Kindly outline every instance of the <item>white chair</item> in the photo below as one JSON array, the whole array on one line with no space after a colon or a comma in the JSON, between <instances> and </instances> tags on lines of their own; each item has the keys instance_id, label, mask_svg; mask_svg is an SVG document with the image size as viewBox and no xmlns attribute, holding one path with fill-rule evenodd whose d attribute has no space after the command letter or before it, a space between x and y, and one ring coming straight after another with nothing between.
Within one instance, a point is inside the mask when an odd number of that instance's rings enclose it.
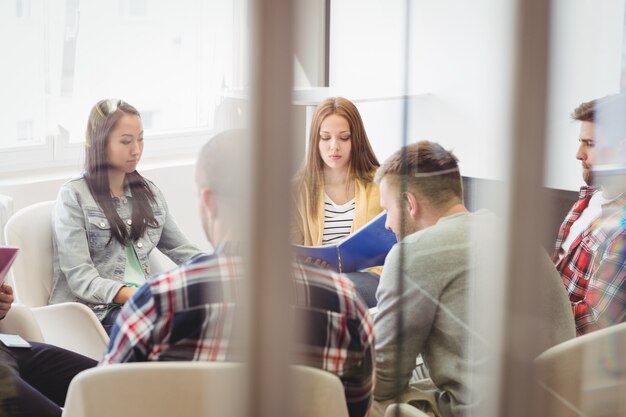
<instances>
[{"instance_id":1,"label":"white chair","mask_svg":"<svg viewBox=\"0 0 626 417\"><path fill-rule=\"evenodd\" d=\"M219 416L230 417L237 417L246 414L239 394L245 386L245 381L242 366L230 363L202 362L147 362L114 365L91 369L78 374L70 383L63 413L63 417L109 417L113 414L118 416L185 417Z\"/></svg>"},{"instance_id":2,"label":"white chair","mask_svg":"<svg viewBox=\"0 0 626 417\"><path fill-rule=\"evenodd\" d=\"M112 414L123 416L178 417L238 417L246 414L245 393L246 386L244 365L232 363L208 362L154 362L150 363L131 363L107 366L84 371L75 377L68 390L63 417L108 417ZM342 383L335 375L313 368L295 366L293 374L297 391L294 396L295 414L301 417L348 417Z\"/></svg>"},{"instance_id":3,"label":"white chair","mask_svg":"<svg viewBox=\"0 0 626 417\"><path fill-rule=\"evenodd\" d=\"M335 374L315 368L304 366L293 366L292 381L293 390L292 394L294 410L294 415L300 417L349 417L343 384Z\"/></svg>"},{"instance_id":4,"label":"white chair","mask_svg":"<svg viewBox=\"0 0 626 417\"><path fill-rule=\"evenodd\" d=\"M428 417L428 415L414 407L409 404L403 403L394 403L389 406L385 411L385 417Z\"/></svg>"},{"instance_id":5,"label":"white chair","mask_svg":"<svg viewBox=\"0 0 626 417\"><path fill-rule=\"evenodd\" d=\"M626 322L603 329L567 341L548 349L536 358L535 363L544 416L587 416L591 417L610 416L626 416L626 362L623 357L626 350Z\"/></svg>"},{"instance_id":6,"label":"white chair","mask_svg":"<svg viewBox=\"0 0 626 417\"><path fill-rule=\"evenodd\" d=\"M53 305L47 305L53 281L52 213L55 201L47 201L26 207L16 212L8 221L5 227L5 238L7 245L18 247L20 251L12 267L11 273L17 301L31 308L32 312L38 323L45 342L77 352L97 360L101 359L108 343L109 338L94 313L85 305L78 303L64 303Z\"/></svg>"},{"instance_id":7,"label":"white chair","mask_svg":"<svg viewBox=\"0 0 626 417\"><path fill-rule=\"evenodd\" d=\"M170 259L156 248L154 248L151 252L149 257L150 271L152 274L156 274L166 272L178 266Z\"/></svg>"},{"instance_id":8,"label":"white chair","mask_svg":"<svg viewBox=\"0 0 626 417\"><path fill-rule=\"evenodd\" d=\"M44 339L37 321L31 309L23 305L14 303L4 319L0 320L0 333L17 334L28 341L39 342L44 342Z\"/></svg>"}]
</instances>

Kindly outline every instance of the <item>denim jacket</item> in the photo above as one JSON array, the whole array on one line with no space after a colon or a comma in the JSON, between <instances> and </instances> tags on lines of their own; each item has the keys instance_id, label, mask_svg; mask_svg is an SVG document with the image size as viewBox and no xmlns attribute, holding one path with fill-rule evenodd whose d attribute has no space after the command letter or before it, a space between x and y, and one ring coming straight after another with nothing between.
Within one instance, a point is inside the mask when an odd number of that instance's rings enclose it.
<instances>
[{"instance_id":1,"label":"denim jacket","mask_svg":"<svg viewBox=\"0 0 626 417\"><path fill-rule=\"evenodd\" d=\"M85 304L95 312L99 319L103 318L108 310L114 306L113 299L123 285L127 254L126 247L113 238L107 246L111 235L110 224L102 210L98 205L91 193L83 176L66 182L62 187L57 198L53 221L54 273L54 280L50 298L50 304L71 301L76 301ZM156 247L178 265L202 253L200 249L189 242L177 226L168 210L163 194L152 182L146 180L155 196L156 203L151 203L154 215L158 223L157 227L147 226L146 232L133 244L143 271L146 275L150 274L149 254ZM125 223L130 224L132 211L132 196L128 187L124 197L112 197L118 214Z\"/></svg>"}]
</instances>

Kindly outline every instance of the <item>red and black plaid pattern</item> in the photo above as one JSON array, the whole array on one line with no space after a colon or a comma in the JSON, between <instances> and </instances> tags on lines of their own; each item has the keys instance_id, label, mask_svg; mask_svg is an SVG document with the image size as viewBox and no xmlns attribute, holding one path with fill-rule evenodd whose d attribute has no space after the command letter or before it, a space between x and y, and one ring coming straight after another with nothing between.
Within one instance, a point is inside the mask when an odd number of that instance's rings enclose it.
<instances>
[{"instance_id":1,"label":"red and black plaid pattern","mask_svg":"<svg viewBox=\"0 0 626 417\"><path fill-rule=\"evenodd\" d=\"M240 361L241 345L237 342L242 315L238 306L240 288L243 282L243 261L240 257L223 254L200 257L170 272L150 278L124 306L112 331L110 345L101 364L141 361L185 360L204 361ZM373 387L374 356L373 351L373 324L367 310L350 281L342 275L294 263L293 289L294 301L293 307L294 325L307 331L295 331L295 363L316 367L336 374L343 381L350 417L365 416L369 409Z\"/></svg>"},{"instance_id":2,"label":"red and black plaid pattern","mask_svg":"<svg viewBox=\"0 0 626 417\"><path fill-rule=\"evenodd\" d=\"M577 336L614 324L623 322L626 318L626 196L622 196L603 205L601 216L593 220L590 226L574 240L568 252L559 260L559 252L562 242L566 239L572 225L587 207L591 198L598 190L582 186L578 200L569 212L561 226L555 246L553 259L565 285L571 302L576 324Z\"/></svg>"},{"instance_id":3,"label":"red and black plaid pattern","mask_svg":"<svg viewBox=\"0 0 626 417\"><path fill-rule=\"evenodd\" d=\"M597 188L583 186L580 190L578 200L572 207L566 216L562 224L561 224L557 238L553 255L553 262L558 262L561 246L566 239L573 224L582 214L583 211L587 208L592 197L598 190Z\"/></svg>"}]
</instances>

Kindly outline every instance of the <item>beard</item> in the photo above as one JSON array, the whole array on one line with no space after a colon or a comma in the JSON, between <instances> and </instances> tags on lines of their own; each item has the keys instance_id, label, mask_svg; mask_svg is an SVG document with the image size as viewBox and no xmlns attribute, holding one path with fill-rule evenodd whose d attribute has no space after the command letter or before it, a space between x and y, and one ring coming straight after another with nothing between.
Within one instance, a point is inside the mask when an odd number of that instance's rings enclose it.
<instances>
[{"instance_id":1,"label":"beard","mask_svg":"<svg viewBox=\"0 0 626 417\"><path fill-rule=\"evenodd\" d=\"M398 233L395 233L398 240L399 241L405 237L417 232L421 229L415 223L415 222L410 219L408 213L404 216L403 216L400 222L400 230L398 230Z\"/></svg>"},{"instance_id":2,"label":"beard","mask_svg":"<svg viewBox=\"0 0 626 417\"><path fill-rule=\"evenodd\" d=\"M592 186L594 178L593 173L591 168L584 168L582 174L584 182L589 186Z\"/></svg>"}]
</instances>

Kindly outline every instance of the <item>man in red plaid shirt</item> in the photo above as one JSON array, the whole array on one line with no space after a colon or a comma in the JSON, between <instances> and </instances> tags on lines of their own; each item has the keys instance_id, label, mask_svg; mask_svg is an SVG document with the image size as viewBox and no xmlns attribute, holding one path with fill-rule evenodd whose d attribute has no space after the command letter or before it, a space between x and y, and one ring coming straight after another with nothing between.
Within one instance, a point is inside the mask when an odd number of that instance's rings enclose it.
<instances>
[{"instance_id":1,"label":"man in red plaid shirt","mask_svg":"<svg viewBox=\"0 0 626 417\"><path fill-rule=\"evenodd\" d=\"M243 310L239 308L240 294L245 287L244 261L240 253L241 243L234 238L237 220L240 224L244 187L240 181L237 155L243 151L245 131L240 130L222 132L201 149L196 170L202 223L207 236L215 248L215 254L197 257L169 272L151 277L123 307L112 330L110 343L101 365L125 362L150 361L240 361L242 352L241 331ZM337 375L343 384L350 417L365 417L369 410L373 388L374 355L373 350L373 324L366 307L350 280L338 273L294 263L291 283L293 323L299 330L293 341L293 363L319 368ZM276 340L277 345L287 341Z\"/></svg>"},{"instance_id":2,"label":"man in red plaid shirt","mask_svg":"<svg viewBox=\"0 0 626 417\"><path fill-rule=\"evenodd\" d=\"M602 155L602 164L607 166L620 160L608 160L613 155L618 155L624 165L624 153L620 151L626 138L626 129L623 115L626 110L626 95L616 95L583 103L574 110L571 118L581 122L579 141L580 143L576 158L581 161L584 181L587 185L581 188L578 201L574 204L560 228L553 255L553 259L567 289L575 318L578 336L624 321L626 317L626 214L626 185L622 176L623 169L616 171L598 170L598 157ZM602 134L602 154L596 147L598 134ZM600 126L599 114L603 119Z\"/></svg>"}]
</instances>

